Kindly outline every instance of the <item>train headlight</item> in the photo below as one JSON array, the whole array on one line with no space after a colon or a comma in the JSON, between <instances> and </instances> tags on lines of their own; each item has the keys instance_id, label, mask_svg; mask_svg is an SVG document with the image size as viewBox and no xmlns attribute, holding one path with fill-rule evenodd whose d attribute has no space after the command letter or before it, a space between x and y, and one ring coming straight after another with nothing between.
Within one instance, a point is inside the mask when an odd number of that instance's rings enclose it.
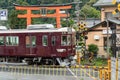
<instances>
[{"instance_id":1,"label":"train headlight","mask_svg":"<svg viewBox=\"0 0 120 80\"><path fill-rule=\"evenodd\" d=\"M66 52L66 49L56 49L58 53L59 52Z\"/></svg>"}]
</instances>

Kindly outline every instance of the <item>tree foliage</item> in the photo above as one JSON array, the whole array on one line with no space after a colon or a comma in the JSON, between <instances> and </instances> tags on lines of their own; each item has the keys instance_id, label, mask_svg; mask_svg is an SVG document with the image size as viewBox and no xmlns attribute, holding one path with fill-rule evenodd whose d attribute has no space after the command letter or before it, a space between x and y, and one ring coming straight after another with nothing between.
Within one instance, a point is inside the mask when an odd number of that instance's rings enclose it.
<instances>
[{"instance_id":1,"label":"tree foliage","mask_svg":"<svg viewBox=\"0 0 120 80\"><path fill-rule=\"evenodd\" d=\"M26 24L26 19L21 19L17 18L18 13L19 14L23 14L27 12L25 11L19 11L15 10L14 2L15 3L21 5L34 5L49 4L62 4L69 3L74 1L76 0L1 0L0 3L0 8L4 9L8 9L8 14L9 18L8 16L8 21L7 21L10 27L13 28L25 28ZM87 15L88 18L99 18L100 14L100 12L93 7L91 6L97 1L95 0L81 0L82 2L82 4L80 4L81 9L80 11L86 15ZM32 24L35 24L48 23L56 24L56 22L55 18L36 18L38 19L33 18L32 20ZM68 10L68 11L70 14L71 15L70 18L74 18L76 17L75 14L75 5L71 5L73 6L72 9ZM63 22L65 20L60 19L62 20L62 25L65 26L67 26L67 25L66 22ZM71 21L69 24L68 22L68 26L72 25L70 23L72 23ZM50 13L53 11L49 12Z\"/></svg>"},{"instance_id":2,"label":"tree foliage","mask_svg":"<svg viewBox=\"0 0 120 80\"><path fill-rule=\"evenodd\" d=\"M99 49L97 45L93 44L89 44L91 45L88 45L88 51L90 52L97 53Z\"/></svg>"},{"instance_id":3,"label":"tree foliage","mask_svg":"<svg viewBox=\"0 0 120 80\"><path fill-rule=\"evenodd\" d=\"M92 7L92 5L97 1L95 0L91 0L88 2L82 7L81 12L85 14L88 18L100 18L100 11L95 8L96 7Z\"/></svg>"}]
</instances>

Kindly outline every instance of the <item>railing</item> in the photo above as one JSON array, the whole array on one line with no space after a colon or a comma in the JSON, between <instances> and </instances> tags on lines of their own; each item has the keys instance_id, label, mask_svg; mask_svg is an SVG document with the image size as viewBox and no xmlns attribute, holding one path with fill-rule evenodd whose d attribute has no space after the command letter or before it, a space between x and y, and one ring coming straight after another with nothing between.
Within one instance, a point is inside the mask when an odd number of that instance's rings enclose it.
<instances>
[{"instance_id":1,"label":"railing","mask_svg":"<svg viewBox=\"0 0 120 80\"><path fill-rule=\"evenodd\" d=\"M32 75L30 74L35 75L43 75L58 76L72 76L80 78L82 77L83 78L87 78L85 77L89 78L92 78L94 80L109 80L106 75L108 75L108 69L107 67L103 67L89 66L84 66L74 67L76 66L71 67L67 67L51 66L0 66L0 71L3 72L8 72L15 75Z\"/></svg>"}]
</instances>

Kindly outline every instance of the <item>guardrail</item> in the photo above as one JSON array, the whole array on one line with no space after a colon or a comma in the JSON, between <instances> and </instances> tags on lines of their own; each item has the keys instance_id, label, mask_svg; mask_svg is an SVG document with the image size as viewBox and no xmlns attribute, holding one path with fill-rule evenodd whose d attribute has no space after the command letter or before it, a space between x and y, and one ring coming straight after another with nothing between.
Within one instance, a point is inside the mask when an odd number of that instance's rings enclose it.
<instances>
[{"instance_id":1,"label":"guardrail","mask_svg":"<svg viewBox=\"0 0 120 80\"><path fill-rule=\"evenodd\" d=\"M104 67L88 66L79 66L75 67L77 66L68 67L52 66L0 66L0 71L4 72L8 72L12 74L21 75L31 75L29 74L36 75L44 75L59 76L75 76L79 78L80 77L89 77L93 79L94 80L109 80L106 75L108 75L108 67Z\"/></svg>"}]
</instances>

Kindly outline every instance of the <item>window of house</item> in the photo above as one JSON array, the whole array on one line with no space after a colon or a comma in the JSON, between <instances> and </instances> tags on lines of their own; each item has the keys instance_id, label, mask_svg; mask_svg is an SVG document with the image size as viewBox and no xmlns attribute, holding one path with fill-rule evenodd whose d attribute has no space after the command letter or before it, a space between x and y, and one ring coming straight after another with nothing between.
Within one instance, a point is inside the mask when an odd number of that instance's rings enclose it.
<instances>
[{"instance_id":1,"label":"window of house","mask_svg":"<svg viewBox=\"0 0 120 80\"><path fill-rule=\"evenodd\" d=\"M4 36L0 36L0 45L4 45Z\"/></svg>"},{"instance_id":2,"label":"window of house","mask_svg":"<svg viewBox=\"0 0 120 80\"><path fill-rule=\"evenodd\" d=\"M27 47L32 46L36 46L36 36L26 36L26 45Z\"/></svg>"},{"instance_id":3,"label":"window of house","mask_svg":"<svg viewBox=\"0 0 120 80\"><path fill-rule=\"evenodd\" d=\"M105 19L112 18L113 18L112 12L105 12Z\"/></svg>"},{"instance_id":4,"label":"window of house","mask_svg":"<svg viewBox=\"0 0 120 80\"><path fill-rule=\"evenodd\" d=\"M6 45L9 46L18 46L19 44L19 37L17 36L6 36Z\"/></svg>"},{"instance_id":5,"label":"window of house","mask_svg":"<svg viewBox=\"0 0 120 80\"><path fill-rule=\"evenodd\" d=\"M104 50L107 50L107 37L102 38L104 39Z\"/></svg>"},{"instance_id":6,"label":"window of house","mask_svg":"<svg viewBox=\"0 0 120 80\"><path fill-rule=\"evenodd\" d=\"M48 44L48 36L47 35L43 35L42 38L42 44L43 46L47 46Z\"/></svg>"},{"instance_id":7,"label":"window of house","mask_svg":"<svg viewBox=\"0 0 120 80\"><path fill-rule=\"evenodd\" d=\"M104 50L107 50L107 37L103 37L103 42L104 40L103 46L104 44ZM109 40L109 46L108 44L109 48L111 44L111 39L109 38L108 42Z\"/></svg>"},{"instance_id":8,"label":"window of house","mask_svg":"<svg viewBox=\"0 0 120 80\"><path fill-rule=\"evenodd\" d=\"M55 46L56 42L55 44L56 40L56 37L54 36L52 36L51 40L52 46Z\"/></svg>"}]
</instances>

